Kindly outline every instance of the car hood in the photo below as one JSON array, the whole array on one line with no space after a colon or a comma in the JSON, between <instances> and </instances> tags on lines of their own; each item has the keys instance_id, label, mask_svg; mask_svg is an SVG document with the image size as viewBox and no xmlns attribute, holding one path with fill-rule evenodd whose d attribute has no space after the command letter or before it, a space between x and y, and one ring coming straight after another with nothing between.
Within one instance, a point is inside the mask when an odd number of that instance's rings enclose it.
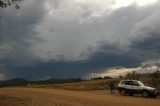
<instances>
[{"instance_id":1,"label":"car hood","mask_svg":"<svg viewBox=\"0 0 160 106\"><path fill-rule=\"evenodd\" d=\"M149 90L155 90L157 89L147 86L145 86L143 87Z\"/></svg>"}]
</instances>

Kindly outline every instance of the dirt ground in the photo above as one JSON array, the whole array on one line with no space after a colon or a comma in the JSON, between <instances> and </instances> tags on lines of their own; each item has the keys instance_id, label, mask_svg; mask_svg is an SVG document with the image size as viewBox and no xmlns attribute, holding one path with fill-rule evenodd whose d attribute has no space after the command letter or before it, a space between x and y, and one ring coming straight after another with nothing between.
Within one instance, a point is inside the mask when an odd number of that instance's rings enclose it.
<instances>
[{"instance_id":1,"label":"dirt ground","mask_svg":"<svg viewBox=\"0 0 160 106\"><path fill-rule=\"evenodd\" d=\"M109 91L76 91L60 90L52 89L32 88L0 88L0 106L160 106L160 98L152 99L154 98L144 98L138 95L134 96L122 96L117 93L119 92L115 92L115 94L112 94L111 95Z\"/></svg>"}]
</instances>

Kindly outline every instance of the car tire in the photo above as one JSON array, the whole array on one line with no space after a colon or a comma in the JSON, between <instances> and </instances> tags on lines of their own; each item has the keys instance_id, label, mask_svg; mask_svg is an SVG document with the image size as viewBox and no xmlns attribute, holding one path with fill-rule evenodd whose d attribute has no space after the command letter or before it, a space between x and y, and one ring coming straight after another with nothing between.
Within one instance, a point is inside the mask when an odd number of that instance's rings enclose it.
<instances>
[{"instance_id":1,"label":"car tire","mask_svg":"<svg viewBox=\"0 0 160 106\"><path fill-rule=\"evenodd\" d=\"M125 89L121 89L120 92L121 95L126 95L126 90Z\"/></svg>"},{"instance_id":2,"label":"car tire","mask_svg":"<svg viewBox=\"0 0 160 106\"><path fill-rule=\"evenodd\" d=\"M142 93L143 98L144 97L148 97L149 96L149 92L146 90L145 89Z\"/></svg>"}]
</instances>

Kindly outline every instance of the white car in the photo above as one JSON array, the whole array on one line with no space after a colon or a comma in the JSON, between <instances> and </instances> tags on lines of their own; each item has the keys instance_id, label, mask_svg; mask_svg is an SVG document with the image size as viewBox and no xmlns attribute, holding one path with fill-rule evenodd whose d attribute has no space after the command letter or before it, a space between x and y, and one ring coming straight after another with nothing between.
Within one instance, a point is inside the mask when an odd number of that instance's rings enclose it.
<instances>
[{"instance_id":1,"label":"white car","mask_svg":"<svg viewBox=\"0 0 160 106\"><path fill-rule=\"evenodd\" d=\"M156 98L158 94L158 93L157 89L150 87L144 85L141 81L133 80L122 80L118 85L117 89L118 88L120 94L123 95L129 94L131 96L135 94L142 94L143 97L149 97Z\"/></svg>"}]
</instances>

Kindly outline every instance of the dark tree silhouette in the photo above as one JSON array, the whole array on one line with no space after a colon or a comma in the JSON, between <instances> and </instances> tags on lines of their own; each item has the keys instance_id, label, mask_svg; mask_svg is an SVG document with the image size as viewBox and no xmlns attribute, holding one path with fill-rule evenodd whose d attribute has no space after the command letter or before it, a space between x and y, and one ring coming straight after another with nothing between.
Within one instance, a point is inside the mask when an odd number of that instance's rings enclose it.
<instances>
[{"instance_id":1,"label":"dark tree silhouette","mask_svg":"<svg viewBox=\"0 0 160 106\"><path fill-rule=\"evenodd\" d=\"M0 8L6 8L10 6L14 5L16 9L19 9L20 7L19 3L24 0L0 0Z\"/></svg>"},{"instance_id":2,"label":"dark tree silhouette","mask_svg":"<svg viewBox=\"0 0 160 106\"><path fill-rule=\"evenodd\" d=\"M130 72L126 74L126 79L133 80L138 80L139 79L139 75L134 71L132 72Z\"/></svg>"}]
</instances>

